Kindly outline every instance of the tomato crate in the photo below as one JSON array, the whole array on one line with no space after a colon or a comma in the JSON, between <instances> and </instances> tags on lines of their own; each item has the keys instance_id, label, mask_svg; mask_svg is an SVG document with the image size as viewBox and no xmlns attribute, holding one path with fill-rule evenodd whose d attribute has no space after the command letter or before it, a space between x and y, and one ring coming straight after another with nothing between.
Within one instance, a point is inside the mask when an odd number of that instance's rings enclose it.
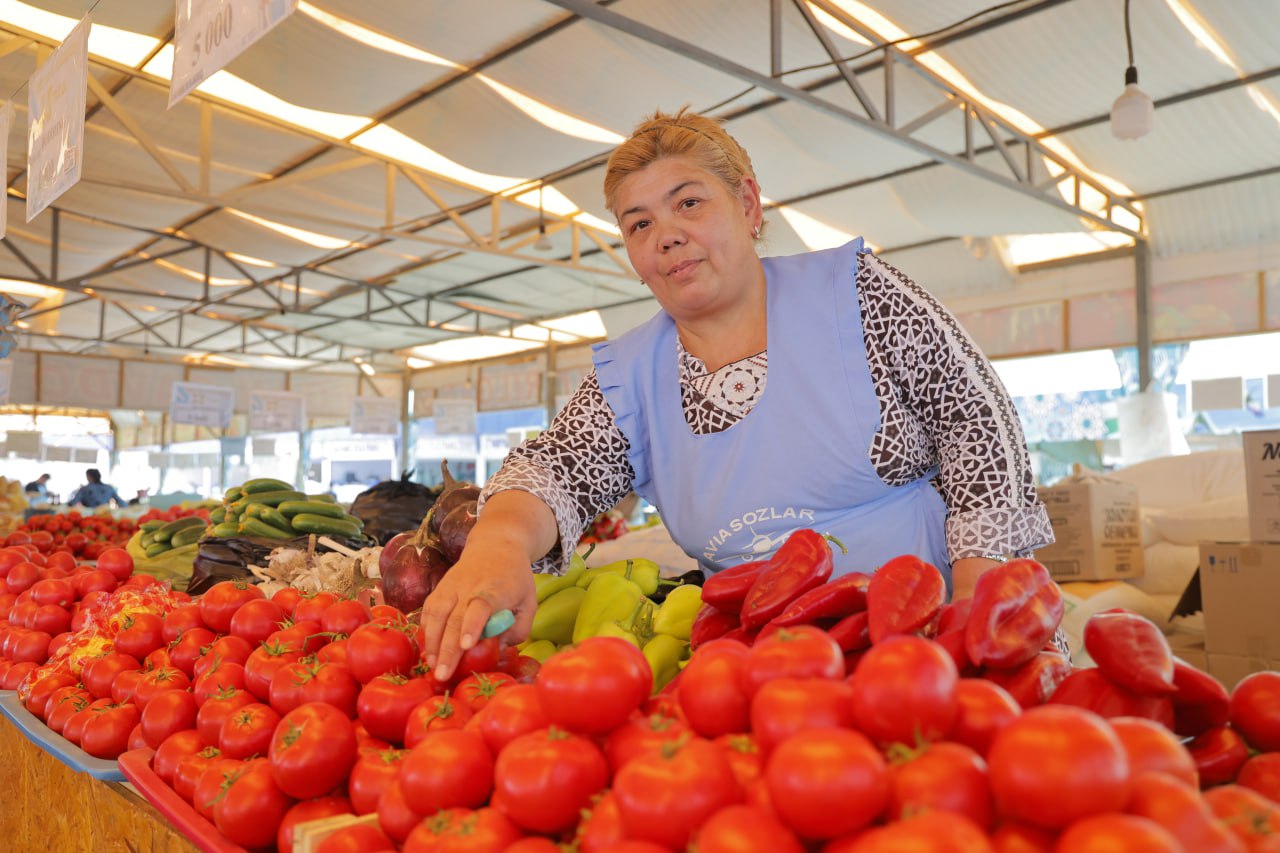
<instances>
[{"instance_id":1,"label":"tomato crate","mask_svg":"<svg viewBox=\"0 0 1280 853\"><path fill-rule=\"evenodd\" d=\"M122 781L126 778L121 771L117 761L98 758L90 755L46 726L44 722L25 709L14 691L3 691L3 696L0 700L0 710L27 738L66 765L78 771L84 772L97 779L105 781Z\"/></svg>"},{"instance_id":2,"label":"tomato crate","mask_svg":"<svg viewBox=\"0 0 1280 853\"><path fill-rule=\"evenodd\" d=\"M153 771L152 764L153 750L149 748L127 751L118 759L123 775L153 807L167 819L190 841L204 853L248 853L245 849L235 844L222 835L214 825L200 814Z\"/></svg>"}]
</instances>

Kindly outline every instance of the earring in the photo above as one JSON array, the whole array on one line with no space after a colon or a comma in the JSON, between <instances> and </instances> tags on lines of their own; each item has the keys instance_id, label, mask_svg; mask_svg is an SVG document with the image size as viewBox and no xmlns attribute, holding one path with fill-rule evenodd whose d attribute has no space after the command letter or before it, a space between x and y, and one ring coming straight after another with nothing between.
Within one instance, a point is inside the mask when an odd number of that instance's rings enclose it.
<instances>
[{"instance_id":1,"label":"earring","mask_svg":"<svg viewBox=\"0 0 1280 853\"><path fill-rule=\"evenodd\" d=\"M758 224L753 231L753 239L759 239L761 234L761 228Z\"/></svg>"}]
</instances>

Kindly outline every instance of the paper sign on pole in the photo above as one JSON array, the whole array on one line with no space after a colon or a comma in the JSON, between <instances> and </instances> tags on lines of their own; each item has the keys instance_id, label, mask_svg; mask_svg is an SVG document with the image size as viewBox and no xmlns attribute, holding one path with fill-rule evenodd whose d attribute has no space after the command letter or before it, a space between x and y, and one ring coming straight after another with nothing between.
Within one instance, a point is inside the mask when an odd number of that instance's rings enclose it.
<instances>
[{"instance_id":1,"label":"paper sign on pole","mask_svg":"<svg viewBox=\"0 0 1280 853\"><path fill-rule=\"evenodd\" d=\"M28 85L28 181L26 217L28 223L80 179L83 156L87 77L87 44L92 18L87 14L61 44L31 76Z\"/></svg>"},{"instance_id":2,"label":"paper sign on pole","mask_svg":"<svg viewBox=\"0 0 1280 853\"><path fill-rule=\"evenodd\" d=\"M170 108L291 14L297 8L297 0L176 0L174 45L175 49L169 101Z\"/></svg>"},{"instance_id":3,"label":"paper sign on pole","mask_svg":"<svg viewBox=\"0 0 1280 853\"><path fill-rule=\"evenodd\" d=\"M433 401L432 408L436 435L448 435L457 434L474 435L476 431L476 419L477 407L474 398L439 398Z\"/></svg>"},{"instance_id":4,"label":"paper sign on pole","mask_svg":"<svg viewBox=\"0 0 1280 853\"><path fill-rule=\"evenodd\" d=\"M253 432L295 432L303 430L306 422L306 406L305 397L298 393L278 391L265 391L253 390L250 395L249 429Z\"/></svg>"},{"instance_id":5,"label":"paper sign on pole","mask_svg":"<svg viewBox=\"0 0 1280 853\"><path fill-rule=\"evenodd\" d=\"M13 366L13 362L8 360L0 361L0 405L8 404L10 400Z\"/></svg>"},{"instance_id":6,"label":"paper sign on pole","mask_svg":"<svg viewBox=\"0 0 1280 853\"><path fill-rule=\"evenodd\" d=\"M400 427L400 400L391 398L369 397L361 397L353 398L351 412L350 429L353 434L398 434Z\"/></svg>"},{"instance_id":7,"label":"paper sign on pole","mask_svg":"<svg viewBox=\"0 0 1280 853\"><path fill-rule=\"evenodd\" d=\"M184 424L224 429L229 426L232 418L234 399L234 389L225 387L183 382L174 382L172 388L170 407L170 420L176 424Z\"/></svg>"}]
</instances>

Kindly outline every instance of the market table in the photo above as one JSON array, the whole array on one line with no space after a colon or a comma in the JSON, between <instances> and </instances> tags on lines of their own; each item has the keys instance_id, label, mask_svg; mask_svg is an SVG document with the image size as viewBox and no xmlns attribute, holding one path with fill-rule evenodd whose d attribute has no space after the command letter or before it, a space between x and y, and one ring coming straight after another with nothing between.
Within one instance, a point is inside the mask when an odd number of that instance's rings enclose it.
<instances>
[{"instance_id":1,"label":"market table","mask_svg":"<svg viewBox=\"0 0 1280 853\"><path fill-rule=\"evenodd\" d=\"M6 849L21 853L25 851L127 851L131 853L193 853L197 850L162 815L125 784L100 781L68 767L30 741L9 720L0 718L0 838L6 839Z\"/></svg>"}]
</instances>

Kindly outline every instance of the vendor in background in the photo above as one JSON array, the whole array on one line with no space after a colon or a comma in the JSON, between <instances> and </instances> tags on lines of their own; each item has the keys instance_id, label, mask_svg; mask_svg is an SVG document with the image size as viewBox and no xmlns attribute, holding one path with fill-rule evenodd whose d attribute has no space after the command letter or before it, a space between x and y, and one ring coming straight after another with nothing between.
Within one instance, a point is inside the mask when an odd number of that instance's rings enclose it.
<instances>
[{"instance_id":1,"label":"vendor in background","mask_svg":"<svg viewBox=\"0 0 1280 853\"><path fill-rule=\"evenodd\" d=\"M123 507L126 503L117 492L115 488L102 482L101 474L98 469L91 468L86 471L86 483L73 492L67 502L71 506L79 505L88 508L95 508L114 500L116 506Z\"/></svg>"},{"instance_id":2,"label":"vendor in background","mask_svg":"<svg viewBox=\"0 0 1280 853\"><path fill-rule=\"evenodd\" d=\"M40 502L47 501L49 496L47 484L51 477L49 473L44 473L35 480L24 485L24 491L32 500Z\"/></svg>"},{"instance_id":3,"label":"vendor in background","mask_svg":"<svg viewBox=\"0 0 1280 853\"><path fill-rule=\"evenodd\" d=\"M920 286L855 240L840 248L762 260L755 252L764 221L761 192L746 151L713 119L683 111L646 120L610 157L604 181L606 204L617 218L630 260L663 309L651 321L595 349L594 368L547 430L514 450L483 491L480 516L461 558L428 598L423 614L426 654L440 678L447 678L461 651L473 645L491 613L508 607L517 615L508 640L525 638L537 604L530 568L560 570L587 523L632 489L657 508L675 541L709 573L772 554L794 530L807 527L839 537L849 550L835 553L836 573L873 570L895 556L912 552L943 570L957 598L970 596L979 575L999 562L1053 542L1052 526L1038 499L1019 418L992 367L952 315Z\"/></svg>"}]
</instances>

